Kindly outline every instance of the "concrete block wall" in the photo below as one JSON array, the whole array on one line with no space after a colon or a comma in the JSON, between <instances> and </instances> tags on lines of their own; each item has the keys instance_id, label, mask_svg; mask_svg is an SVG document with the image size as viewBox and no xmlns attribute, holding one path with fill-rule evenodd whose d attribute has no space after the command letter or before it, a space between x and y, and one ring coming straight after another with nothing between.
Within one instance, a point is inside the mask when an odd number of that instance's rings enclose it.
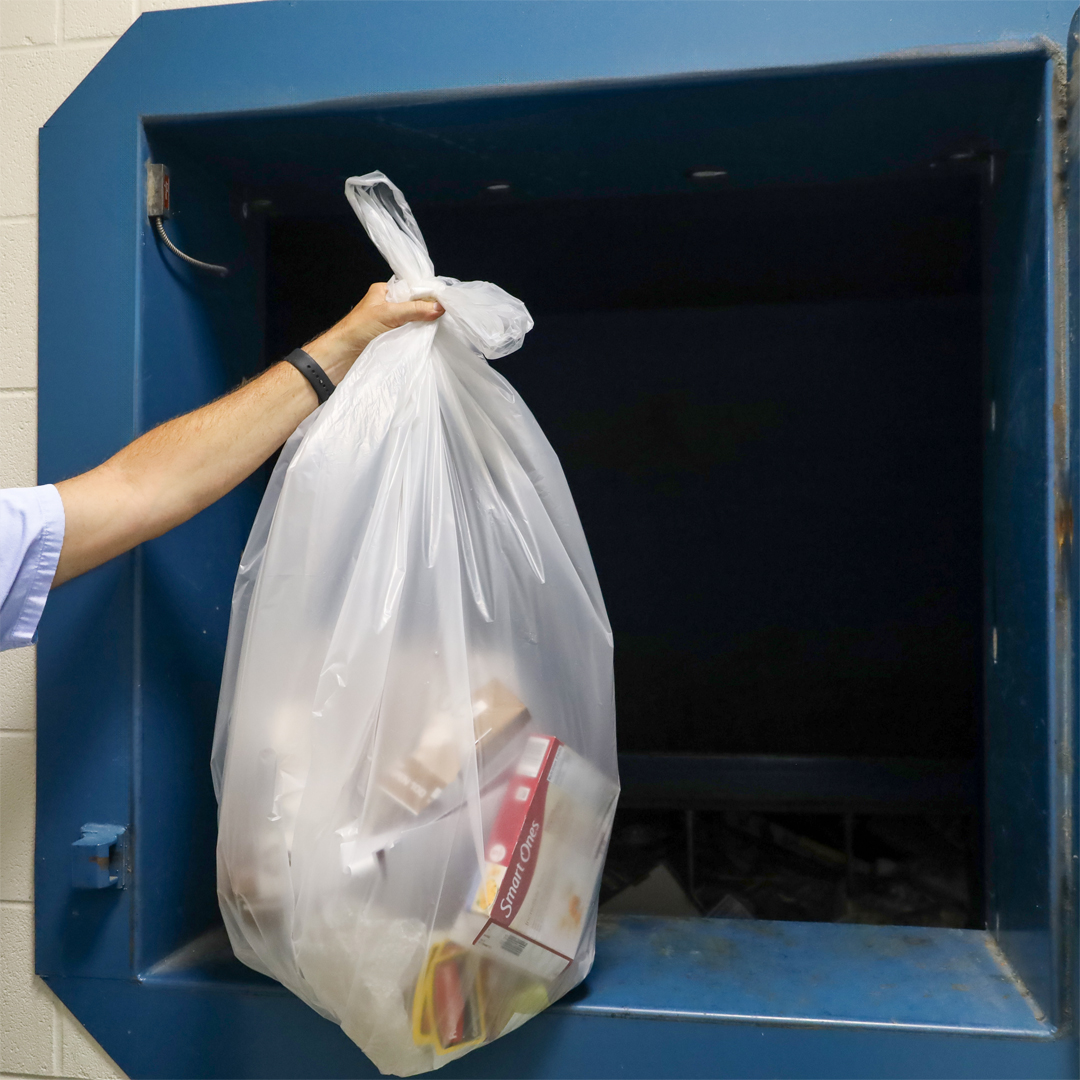
<instances>
[{"instance_id":1,"label":"concrete block wall","mask_svg":"<svg viewBox=\"0 0 1080 1080\"><path fill-rule=\"evenodd\" d=\"M37 130L139 15L146 11L193 6L218 0L0 0L0 487L31 486L36 480L37 352ZM33 648L0 653L0 1080L22 1077L108 1078L124 1075L33 972L33 840L35 784L35 658Z\"/></svg>"}]
</instances>

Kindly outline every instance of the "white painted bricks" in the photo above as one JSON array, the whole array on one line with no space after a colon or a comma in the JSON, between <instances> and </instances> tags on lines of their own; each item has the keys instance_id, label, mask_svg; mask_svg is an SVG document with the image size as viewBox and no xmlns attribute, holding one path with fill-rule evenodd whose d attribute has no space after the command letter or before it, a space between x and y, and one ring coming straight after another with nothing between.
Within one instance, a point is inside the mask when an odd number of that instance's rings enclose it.
<instances>
[{"instance_id":1,"label":"white painted bricks","mask_svg":"<svg viewBox=\"0 0 1080 1080\"><path fill-rule=\"evenodd\" d=\"M37 337L37 142L39 129L142 11L197 6L222 0L0 0L0 487L33 485L36 481ZM35 718L34 649L0 653L0 1079L29 1076L105 1079L124 1075L33 972L33 843L35 771Z\"/></svg>"},{"instance_id":2,"label":"white painted bricks","mask_svg":"<svg viewBox=\"0 0 1080 1080\"><path fill-rule=\"evenodd\" d=\"M0 390L0 486L6 487L34 485L36 472L36 392L31 389Z\"/></svg>"},{"instance_id":3,"label":"white painted bricks","mask_svg":"<svg viewBox=\"0 0 1080 1080\"><path fill-rule=\"evenodd\" d=\"M0 219L15 215L37 215L37 131L108 50L109 42L91 41L65 43L59 46L31 46L0 49L0 86L3 90L0 105L0 144L5 148L0 160ZM2 28L5 8L9 0L0 0L0 26Z\"/></svg>"},{"instance_id":4,"label":"white painted bricks","mask_svg":"<svg viewBox=\"0 0 1080 1080\"><path fill-rule=\"evenodd\" d=\"M33 731L35 727L35 712L34 705L36 672L34 648L0 652L0 730L23 731Z\"/></svg>"},{"instance_id":5,"label":"white painted bricks","mask_svg":"<svg viewBox=\"0 0 1080 1080\"><path fill-rule=\"evenodd\" d=\"M0 219L0 339L5 344L0 357L0 387L7 389L32 389L36 387L37 233L37 219L28 217ZM0 477L0 485L7 479Z\"/></svg>"},{"instance_id":6,"label":"white painted bricks","mask_svg":"<svg viewBox=\"0 0 1080 1080\"><path fill-rule=\"evenodd\" d=\"M48 44L57 43L59 10L57 0L1 0L0 5L0 48Z\"/></svg>"},{"instance_id":7,"label":"white painted bricks","mask_svg":"<svg viewBox=\"0 0 1080 1080\"><path fill-rule=\"evenodd\" d=\"M35 785L35 733L5 730L0 733L0 820L3 824L0 830L0 901L30 903L33 898L33 828Z\"/></svg>"},{"instance_id":8,"label":"white painted bricks","mask_svg":"<svg viewBox=\"0 0 1080 1080\"><path fill-rule=\"evenodd\" d=\"M40 980L32 975L33 937L33 913L30 905L0 902L0 1067L7 1073L26 1073L44 1075L57 1075L59 1063L56 1052L57 1014L55 999Z\"/></svg>"},{"instance_id":9,"label":"white painted bricks","mask_svg":"<svg viewBox=\"0 0 1080 1080\"><path fill-rule=\"evenodd\" d=\"M120 36L128 27L135 14L131 0L63 0L63 35L66 42L84 39L105 38L110 39Z\"/></svg>"}]
</instances>

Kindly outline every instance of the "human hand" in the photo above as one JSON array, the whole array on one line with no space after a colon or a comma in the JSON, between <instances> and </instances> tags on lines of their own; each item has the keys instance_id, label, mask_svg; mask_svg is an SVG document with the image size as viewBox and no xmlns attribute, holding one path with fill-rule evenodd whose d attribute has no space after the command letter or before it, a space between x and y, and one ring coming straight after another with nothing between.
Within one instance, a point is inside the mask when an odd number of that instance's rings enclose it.
<instances>
[{"instance_id":1,"label":"human hand","mask_svg":"<svg viewBox=\"0 0 1080 1080\"><path fill-rule=\"evenodd\" d=\"M391 303L386 300L387 284L380 282L372 285L364 297L343 319L303 347L312 356L335 385L340 382L358 356L374 338L384 332L414 321L430 322L439 318L445 312L441 304L433 300L415 300L399 303Z\"/></svg>"}]
</instances>

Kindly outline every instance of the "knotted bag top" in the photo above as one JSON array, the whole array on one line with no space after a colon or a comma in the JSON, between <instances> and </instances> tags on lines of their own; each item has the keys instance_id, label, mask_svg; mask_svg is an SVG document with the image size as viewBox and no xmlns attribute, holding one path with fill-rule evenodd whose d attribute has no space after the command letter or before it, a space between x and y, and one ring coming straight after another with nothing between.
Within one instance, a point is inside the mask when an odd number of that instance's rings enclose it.
<instances>
[{"instance_id":1,"label":"knotted bag top","mask_svg":"<svg viewBox=\"0 0 1080 1080\"><path fill-rule=\"evenodd\" d=\"M358 177L349 178L346 183L346 196L368 234L393 271L386 298L394 303L423 298L435 298L441 303L465 340L488 360L504 357L520 348L526 333L535 325L523 302L494 284L480 281L464 282L454 278L436 275L425 241L403 193L382 172L374 171Z\"/></svg>"}]
</instances>

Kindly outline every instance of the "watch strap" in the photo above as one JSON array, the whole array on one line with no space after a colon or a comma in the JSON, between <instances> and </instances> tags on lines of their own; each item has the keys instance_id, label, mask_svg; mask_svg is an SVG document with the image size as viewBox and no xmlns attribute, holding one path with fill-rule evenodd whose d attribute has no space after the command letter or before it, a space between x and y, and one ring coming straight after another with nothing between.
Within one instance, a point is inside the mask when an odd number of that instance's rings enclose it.
<instances>
[{"instance_id":1,"label":"watch strap","mask_svg":"<svg viewBox=\"0 0 1080 1080\"><path fill-rule=\"evenodd\" d=\"M307 353L302 349L296 349L285 357L286 361L294 365L308 380L316 394L320 405L328 399L335 387L318 363Z\"/></svg>"}]
</instances>

